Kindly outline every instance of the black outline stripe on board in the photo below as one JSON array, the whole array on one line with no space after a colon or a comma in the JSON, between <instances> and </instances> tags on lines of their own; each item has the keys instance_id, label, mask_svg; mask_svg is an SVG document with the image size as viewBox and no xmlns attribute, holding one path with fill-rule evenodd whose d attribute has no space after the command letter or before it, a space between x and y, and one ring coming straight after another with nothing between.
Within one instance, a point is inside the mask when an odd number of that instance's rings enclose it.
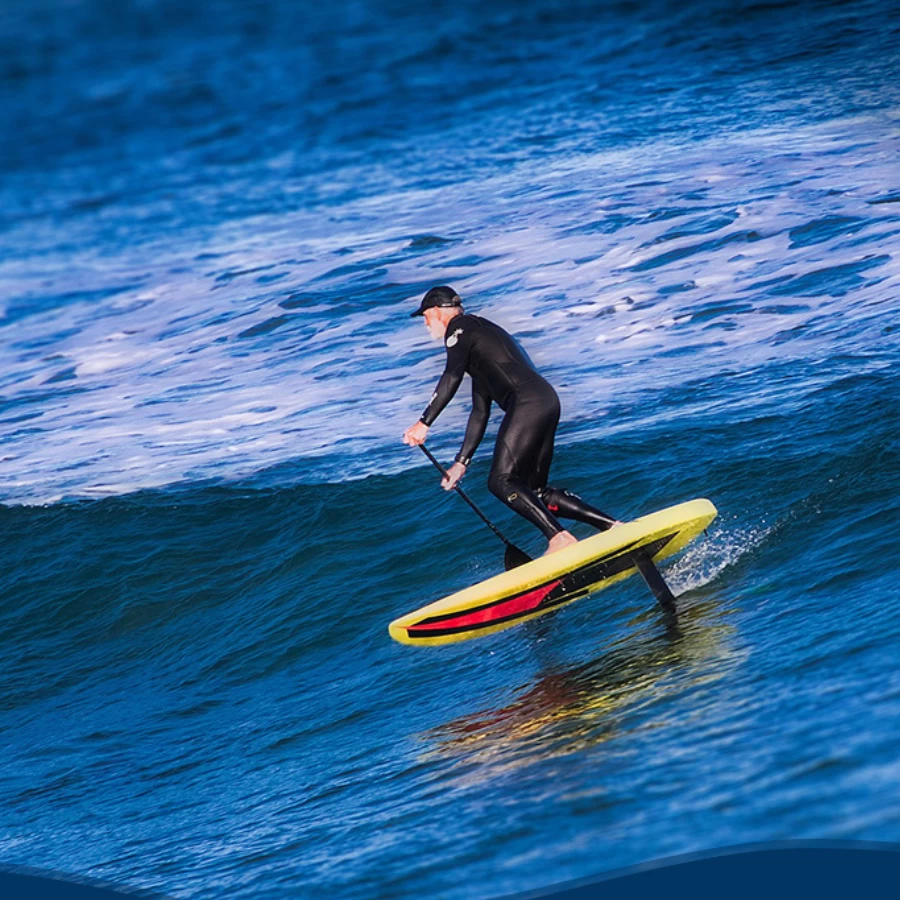
<instances>
[{"instance_id":1,"label":"black outline stripe on board","mask_svg":"<svg viewBox=\"0 0 900 900\"><path fill-rule=\"evenodd\" d=\"M526 591L469 609L430 617L410 626L406 626L407 636L412 639L425 639L469 632L476 632L541 612L586 595L591 589L609 578L636 567L632 555L636 548L645 551L652 558L681 532L679 530L649 543L634 547L641 542L636 541L606 557L595 560L568 574L551 579ZM536 607L516 613L479 623L470 623L454 627L418 630L421 626L470 615L519 598L553 582L561 582Z\"/></svg>"},{"instance_id":2,"label":"black outline stripe on board","mask_svg":"<svg viewBox=\"0 0 900 900\"><path fill-rule=\"evenodd\" d=\"M478 606L443 614L431 616L416 622L414 626L408 627L417 627L456 618L463 614L473 614L512 600L518 599L528 594L545 587L555 581L562 582L579 572L583 572L589 567L613 560L621 553L631 551L639 541L635 541L623 548L618 548L608 556L593 560L576 570L549 578L546 581L505 597L488 601Z\"/></svg>"}]
</instances>

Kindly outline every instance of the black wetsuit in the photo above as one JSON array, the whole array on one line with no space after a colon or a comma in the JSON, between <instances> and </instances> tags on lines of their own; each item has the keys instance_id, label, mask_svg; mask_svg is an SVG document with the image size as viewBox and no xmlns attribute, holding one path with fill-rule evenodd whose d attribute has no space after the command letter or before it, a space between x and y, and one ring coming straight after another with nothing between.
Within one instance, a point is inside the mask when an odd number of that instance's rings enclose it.
<instances>
[{"instance_id":1,"label":"black wetsuit","mask_svg":"<svg viewBox=\"0 0 900 900\"><path fill-rule=\"evenodd\" d=\"M466 372L472 377L472 407L461 451L455 458L467 466L484 435L493 401L506 413L498 433L488 485L494 495L534 524L549 538L564 530L554 514L586 522L604 531L616 521L569 492L547 486L560 410L559 399L553 387L537 372L525 351L511 335L487 319L469 314L460 314L450 321L445 336L448 363L432 398L420 420L430 426L454 396Z\"/></svg>"}]
</instances>

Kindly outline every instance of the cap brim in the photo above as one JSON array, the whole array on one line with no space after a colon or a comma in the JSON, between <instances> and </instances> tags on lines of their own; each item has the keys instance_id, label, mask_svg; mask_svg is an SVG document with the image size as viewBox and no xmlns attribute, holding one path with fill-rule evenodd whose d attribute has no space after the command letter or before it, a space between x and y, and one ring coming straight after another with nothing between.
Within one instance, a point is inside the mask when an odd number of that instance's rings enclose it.
<instances>
[{"instance_id":1,"label":"cap brim","mask_svg":"<svg viewBox=\"0 0 900 900\"><path fill-rule=\"evenodd\" d=\"M462 302L458 300L456 302L438 303L429 304L428 306L422 306L414 312L410 314L410 317L422 316L427 309L442 308L462 308Z\"/></svg>"}]
</instances>

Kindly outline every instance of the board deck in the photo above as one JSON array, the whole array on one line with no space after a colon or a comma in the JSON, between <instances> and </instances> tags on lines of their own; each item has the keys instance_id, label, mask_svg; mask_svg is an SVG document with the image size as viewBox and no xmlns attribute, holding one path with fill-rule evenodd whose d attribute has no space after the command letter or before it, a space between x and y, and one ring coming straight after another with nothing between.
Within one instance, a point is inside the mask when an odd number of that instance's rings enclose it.
<instances>
[{"instance_id":1,"label":"board deck","mask_svg":"<svg viewBox=\"0 0 900 900\"><path fill-rule=\"evenodd\" d=\"M390 636L404 644L423 646L441 645L487 635L528 620L608 586L637 572L635 554L644 553L655 562L679 551L704 530L718 514L715 506L708 499L696 499L642 517L580 541L570 547L495 576L429 604L392 622L389 626Z\"/></svg>"}]
</instances>

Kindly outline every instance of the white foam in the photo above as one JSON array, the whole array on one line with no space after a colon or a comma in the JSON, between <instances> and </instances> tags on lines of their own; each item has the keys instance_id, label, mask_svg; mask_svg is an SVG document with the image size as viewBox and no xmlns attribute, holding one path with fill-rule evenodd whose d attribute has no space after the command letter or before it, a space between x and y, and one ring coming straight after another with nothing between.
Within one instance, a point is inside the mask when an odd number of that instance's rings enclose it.
<instances>
[{"instance_id":1,"label":"white foam","mask_svg":"<svg viewBox=\"0 0 900 900\"><path fill-rule=\"evenodd\" d=\"M691 544L675 562L665 567L665 578L673 592L677 596L710 584L727 568L734 565L742 558L753 551L771 532L774 526L761 522L749 526L723 522L719 518L704 538Z\"/></svg>"},{"instance_id":2,"label":"white foam","mask_svg":"<svg viewBox=\"0 0 900 900\"><path fill-rule=\"evenodd\" d=\"M869 143L857 147L859 120L781 132L770 128L688 146L669 144L524 164L491 178L424 191L406 186L332 209L330 217L309 211L228 221L201 247L172 242L129 250L117 258L46 253L0 260L0 278L11 298L41 286L49 294L135 284L151 265L160 275L108 298L64 305L8 325L0 369L0 386L11 406L0 421L5 460L0 475L0 501L24 502L152 487L199 477L237 478L292 460L319 461L311 477L337 480L419 464L419 456L401 445L398 437L420 414L442 369L442 352L406 314L416 299L412 290L376 302L359 289L367 275L386 268L382 283L450 282L479 310L519 334L534 360L560 388L566 416L597 424L579 429L579 439L635 423L604 420L606 409L642 394L634 414L653 420L653 392L722 373L734 378L778 360L815 359L832 352L837 333L845 350L868 349L895 308L900 262L893 254L876 269L883 281L837 295L773 291L763 283L890 253L886 241L860 248L859 235L888 235L897 225L892 206L868 204L890 183L900 141L895 127L868 120ZM861 218L867 230L793 247L789 229L830 215ZM467 386L432 432L438 447L458 444L469 404ZM738 216L710 233L670 236L719 212ZM403 258L401 252L415 234L437 234L453 240ZM310 297L309 302L288 310L277 304L293 291ZM288 318L266 335L238 337L278 317ZM588 227L614 214L624 222L616 231ZM580 196L556 202L554 192L580 184ZM656 266L659 254L704 247ZM772 397L734 397L734 410ZM683 209L673 218L652 217L654 209ZM280 273L285 277L270 284L256 279ZM481 257L478 265L461 264L460 257ZM328 275L350 263L356 272ZM752 231L758 240L733 239ZM220 256L196 261L198 252Z\"/></svg>"}]
</instances>

